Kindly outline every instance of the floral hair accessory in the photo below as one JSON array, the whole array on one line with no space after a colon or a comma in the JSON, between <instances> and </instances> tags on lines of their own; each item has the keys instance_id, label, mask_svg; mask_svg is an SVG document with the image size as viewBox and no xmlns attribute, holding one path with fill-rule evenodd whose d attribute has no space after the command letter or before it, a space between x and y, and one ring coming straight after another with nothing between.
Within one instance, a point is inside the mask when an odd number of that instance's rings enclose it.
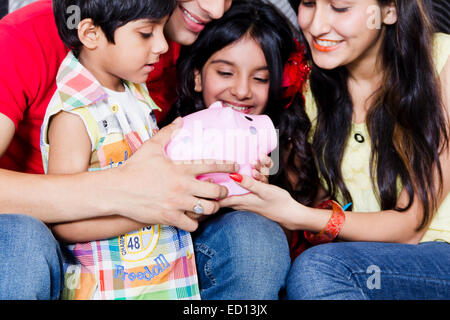
<instances>
[{"instance_id":1,"label":"floral hair accessory","mask_svg":"<svg viewBox=\"0 0 450 320\"><path fill-rule=\"evenodd\" d=\"M294 40L297 49L294 51L286 62L283 75L282 86L284 88L283 97L286 98L291 98L290 102L286 105L286 109L292 104L293 100L297 93L301 91L303 86L307 79L311 68L308 64L304 54L305 50L305 46L301 44L295 38Z\"/></svg>"}]
</instances>

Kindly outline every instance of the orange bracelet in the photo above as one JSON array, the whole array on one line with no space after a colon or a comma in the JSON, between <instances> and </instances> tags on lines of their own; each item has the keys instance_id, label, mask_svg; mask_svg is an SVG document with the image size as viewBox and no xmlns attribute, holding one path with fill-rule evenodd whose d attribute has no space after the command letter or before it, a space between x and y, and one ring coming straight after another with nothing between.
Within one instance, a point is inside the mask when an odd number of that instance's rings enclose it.
<instances>
[{"instance_id":1,"label":"orange bracelet","mask_svg":"<svg viewBox=\"0 0 450 320\"><path fill-rule=\"evenodd\" d=\"M340 231L345 221L345 216L344 211L340 205L336 202L332 200L327 200L316 207L322 209L332 209L332 214L327 224L323 230L318 233L308 232L310 231L304 231L304 234L307 241L314 245L326 243L331 242L336 238Z\"/></svg>"}]
</instances>

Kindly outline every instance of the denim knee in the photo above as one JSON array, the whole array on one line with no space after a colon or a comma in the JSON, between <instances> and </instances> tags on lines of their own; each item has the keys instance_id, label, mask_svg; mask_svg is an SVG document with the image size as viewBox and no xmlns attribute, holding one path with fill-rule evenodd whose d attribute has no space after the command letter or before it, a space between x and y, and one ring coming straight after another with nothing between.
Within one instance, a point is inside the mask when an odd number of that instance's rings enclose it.
<instances>
[{"instance_id":1,"label":"denim knee","mask_svg":"<svg viewBox=\"0 0 450 320\"><path fill-rule=\"evenodd\" d=\"M287 298L293 300L304 300L329 299L329 290L333 290L338 286L340 281L345 282L344 287L348 285L351 277L351 271L346 269L345 262L345 258L338 257L339 248L332 244L325 244L310 248L304 252L293 262L287 278Z\"/></svg>"},{"instance_id":2,"label":"denim knee","mask_svg":"<svg viewBox=\"0 0 450 320\"><path fill-rule=\"evenodd\" d=\"M450 286L448 261L449 245L445 243L423 243L418 245L374 242L342 242L322 245L309 249L300 255L293 264L287 280L287 293L289 299L337 299L341 300L382 299L432 299L447 298Z\"/></svg>"},{"instance_id":3,"label":"denim knee","mask_svg":"<svg viewBox=\"0 0 450 320\"><path fill-rule=\"evenodd\" d=\"M280 226L276 223L256 214L248 212L235 211L216 218L209 222L194 235L194 242L201 289L202 299L277 299L279 291L285 284L285 279L290 266L289 249L286 237Z\"/></svg>"},{"instance_id":4,"label":"denim knee","mask_svg":"<svg viewBox=\"0 0 450 320\"><path fill-rule=\"evenodd\" d=\"M62 257L59 245L45 224L38 220L32 217L24 215L8 214L2 214L0 217L0 263L2 271L0 275L0 299L53 299L58 298L62 283Z\"/></svg>"}]
</instances>

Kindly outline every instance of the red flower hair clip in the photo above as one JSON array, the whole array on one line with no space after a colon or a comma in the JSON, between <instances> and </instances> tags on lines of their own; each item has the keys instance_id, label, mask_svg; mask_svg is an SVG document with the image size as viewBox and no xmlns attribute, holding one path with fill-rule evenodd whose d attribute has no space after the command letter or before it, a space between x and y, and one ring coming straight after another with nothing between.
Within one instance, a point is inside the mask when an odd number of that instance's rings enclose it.
<instances>
[{"instance_id":1,"label":"red flower hair clip","mask_svg":"<svg viewBox=\"0 0 450 320\"><path fill-rule=\"evenodd\" d=\"M285 110L292 104L293 100L297 93L301 92L303 86L307 79L310 72L311 68L308 64L304 53L305 51L305 46L303 45L294 38L296 49L291 55L285 65L282 83L282 87L285 88L283 94L283 98L291 98L290 102L286 105Z\"/></svg>"}]
</instances>

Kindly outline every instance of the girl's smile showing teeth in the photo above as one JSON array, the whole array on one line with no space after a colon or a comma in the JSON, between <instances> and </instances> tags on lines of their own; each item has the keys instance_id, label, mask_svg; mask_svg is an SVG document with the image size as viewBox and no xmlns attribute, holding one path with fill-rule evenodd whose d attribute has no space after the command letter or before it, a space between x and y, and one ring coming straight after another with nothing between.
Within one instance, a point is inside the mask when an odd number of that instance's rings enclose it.
<instances>
[{"instance_id":1,"label":"girl's smile showing teeth","mask_svg":"<svg viewBox=\"0 0 450 320\"><path fill-rule=\"evenodd\" d=\"M239 105L233 104L223 101L224 106L229 107L230 107L235 110L239 112L245 113L249 113L252 108L251 106Z\"/></svg>"}]
</instances>

